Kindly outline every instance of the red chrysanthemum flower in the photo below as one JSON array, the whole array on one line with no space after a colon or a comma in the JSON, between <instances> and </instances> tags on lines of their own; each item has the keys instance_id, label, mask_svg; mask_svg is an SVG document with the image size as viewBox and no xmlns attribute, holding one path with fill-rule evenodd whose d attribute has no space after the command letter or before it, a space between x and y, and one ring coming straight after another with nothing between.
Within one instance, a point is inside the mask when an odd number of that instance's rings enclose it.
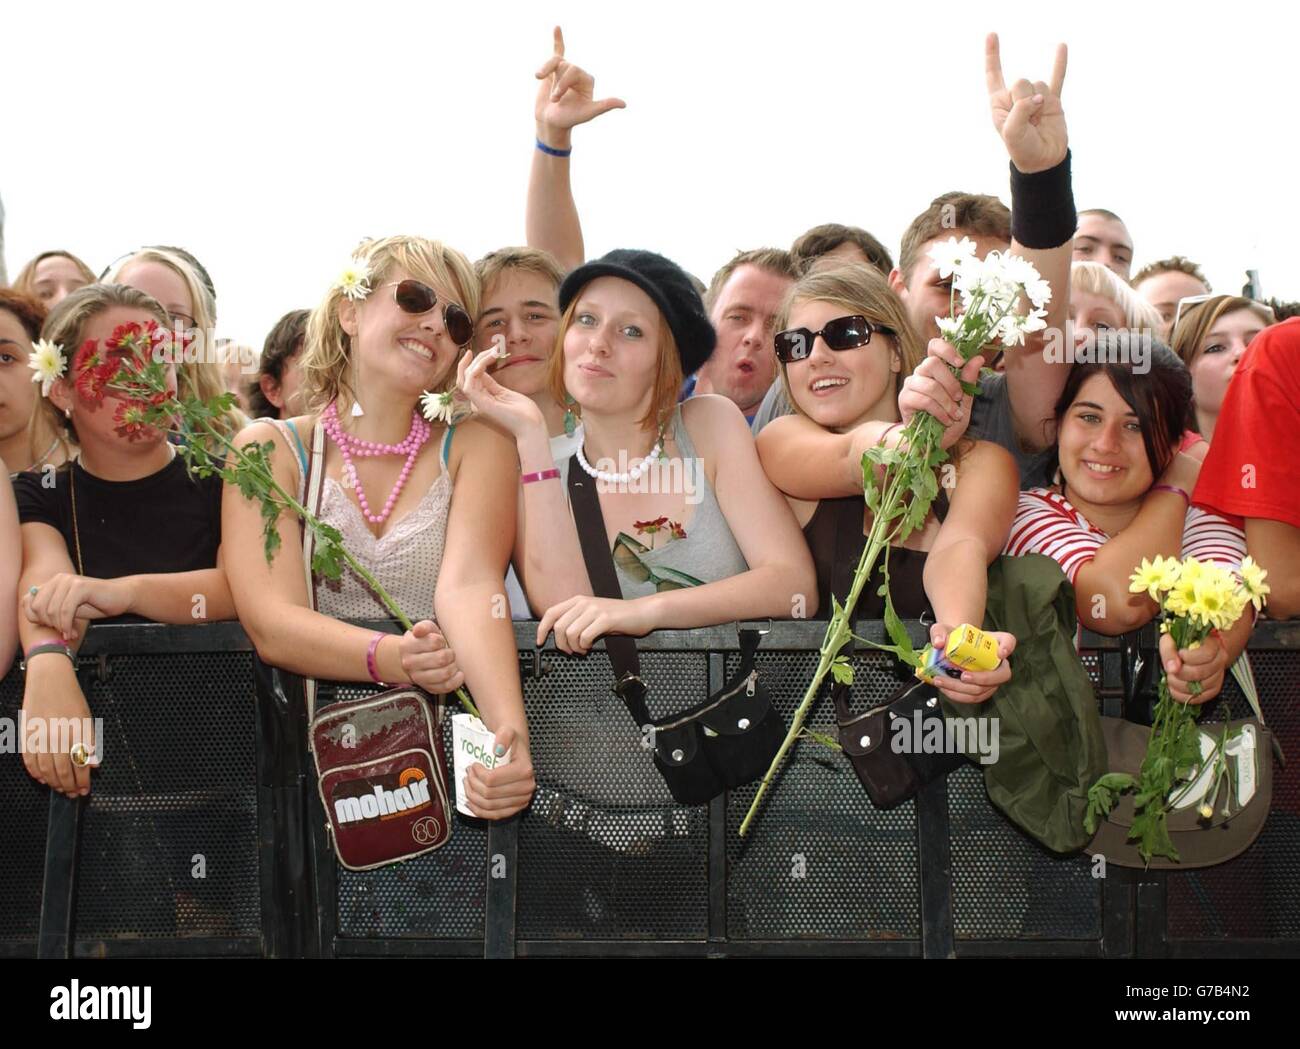
<instances>
[{"instance_id":1,"label":"red chrysanthemum flower","mask_svg":"<svg viewBox=\"0 0 1300 1049\"><path fill-rule=\"evenodd\" d=\"M114 415L115 431L118 435L133 441L142 439L154 430L146 421L147 402L130 400L120 402Z\"/></svg>"},{"instance_id":2,"label":"red chrysanthemum flower","mask_svg":"<svg viewBox=\"0 0 1300 1049\"><path fill-rule=\"evenodd\" d=\"M673 539L686 539L686 533L682 525L679 522L673 521L668 522Z\"/></svg>"}]
</instances>

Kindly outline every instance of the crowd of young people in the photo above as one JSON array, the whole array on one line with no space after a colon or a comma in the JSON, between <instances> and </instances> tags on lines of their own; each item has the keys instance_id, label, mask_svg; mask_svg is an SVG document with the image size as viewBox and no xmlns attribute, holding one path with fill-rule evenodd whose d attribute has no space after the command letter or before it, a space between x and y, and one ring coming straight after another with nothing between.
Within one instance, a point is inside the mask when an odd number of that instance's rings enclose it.
<instances>
[{"instance_id":1,"label":"crowd of young people","mask_svg":"<svg viewBox=\"0 0 1300 1049\"><path fill-rule=\"evenodd\" d=\"M600 637L753 619L827 615L845 563L857 563L872 516L862 499L862 454L872 446L898 447L909 418L926 410L941 422L953 466L927 519L892 555L892 590L900 615L928 618L936 645L958 624L983 621L986 569L997 557L1039 553L1056 560L1075 589L1080 624L1113 635L1147 624L1158 609L1127 582L1141 559L1192 554L1234 569L1248 553L1270 573L1270 616L1300 615L1300 475L1284 444L1300 425L1300 322L1284 304L1211 293L1197 266L1177 255L1129 273L1138 247L1113 211L1075 211L1062 89L1063 47L1048 80L1004 82L995 37L985 45L994 140L1010 163L1010 209L992 194L948 192L923 207L903 235L897 258L864 228L819 224L786 249L757 245L724 262L707 286L661 254L629 247L587 260L570 175L573 130L623 103L595 97L593 77L566 59L558 32L554 53L539 71L525 246L496 249L475 262L441 242L400 234L361 244L366 285L335 284L311 310L291 309L267 336L256 383L215 424L240 447L270 444L275 480L305 504L313 472L321 477L318 514L415 622L404 635L377 634L343 621L388 616L366 579L346 567L338 581L303 573L303 528L290 511L276 521L279 553L266 559L261 506L215 476L192 477L176 447L196 435L122 426L114 396L83 380L77 351L131 323L213 332L217 291L198 259L178 247L144 247L120 257L99 276L67 251L43 251L0 296L0 664L25 654L27 716L81 718L89 712L74 672L75 651L94 620L123 616L190 624L196 594L208 619L239 618L264 661L313 678L415 684L438 694L467 684L510 764L471 770L467 796L476 814L500 819L526 808L536 787L510 617L538 620L537 639L582 654ZM980 257L1008 250L1031 261L1053 290L1044 331L965 362L939 334L952 286L928 252L947 238L971 238ZM1161 644L1173 694L1201 703L1215 696L1254 626L1251 616L1193 652ZM1002 666L939 682L953 702L982 703L1009 677L1018 638L997 633ZM612 549L622 599L593 595L579 530L599 525ZM34 778L72 796L89 792L93 765L39 752L24 757ZM167 365L179 395L208 400L226 388L220 362L210 355ZM39 341L63 348L68 368L43 391L27 364ZM593 524L569 502L571 472L593 479L602 520ZM455 393L446 418L427 419L420 405L426 393ZM859 615L881 614L874 584ZM1119 344L1143 349L1122 361L1106 357ZM1079 352L1051 353L1052 336Z\"/></svg>"}]
</instances>

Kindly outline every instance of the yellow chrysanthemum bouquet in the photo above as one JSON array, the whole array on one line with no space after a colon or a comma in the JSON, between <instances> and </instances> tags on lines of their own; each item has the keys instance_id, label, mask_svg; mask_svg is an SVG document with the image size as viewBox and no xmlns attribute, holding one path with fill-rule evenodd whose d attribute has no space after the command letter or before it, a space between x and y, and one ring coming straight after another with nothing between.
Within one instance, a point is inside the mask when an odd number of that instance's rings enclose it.
<instances>
[{"instance_id":1,"label":"yellow chrysanthemum bouquet","mask_svg":"<svg viewBox=\"0 0 1300 1049\"><path fill-rule=\"evenodd\" d=\"M1162 672L1149 745L1138 778L1126 773L1109 773L1098 780L1089 791L1085 826L1092 834L1122 794L1134 789L1135 816L1128 837L1137 840L1139 853L1148 863L1154 855L1179 860L1168 832L1167 815L1199 781L1206 766L1212 766L1212 782L1198 813L1208 821L1226 785L1225 815L1230 804L1233 787L1225 757L1228 740L1227 724L1208 757L1202 754L1197 718L1200 708L1174 698ZM1144 558L1130 580L1130 593L1146 593L1160 606L1161 634L1169 634L1178 649L1197 649L1214 630L1229 631L1251 604L1259 611L1269 591L1265 572L1247 556L1236 573L1191 557L1181 560L1157 557L1153 563ZM1188 691L1194 696L1202 692L1199 682L1190 682Z\"/></svg>"}]
</instances>

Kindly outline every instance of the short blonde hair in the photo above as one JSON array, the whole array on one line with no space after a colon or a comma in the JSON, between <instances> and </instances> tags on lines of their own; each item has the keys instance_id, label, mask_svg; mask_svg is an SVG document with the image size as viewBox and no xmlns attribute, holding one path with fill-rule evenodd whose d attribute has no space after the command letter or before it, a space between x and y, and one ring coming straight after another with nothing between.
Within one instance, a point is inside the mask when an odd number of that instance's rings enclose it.
<instances>
[{"instance_id":1,"label":"short blonde hair","mask_svg":"<svg viewBox=\"0 0 1300 1049\"><path fill-rule=\"evenodd\" d=\"M650 406L638 423L647 432L660 432L675 409L684 379L679 350L667 321L656 306L660 327L657 364ZM581 289L578 289L561 318L557 335L548 364L548 389L558 404L571 406L575 414L581 416L581 406L572 400L564 383L564 341L578 306Z\"/></svg>"},{"instance_id":2,"label":"short blonde hair","mask_svg":"<svg viewBox=\"0 0 1300 1049\"><path fill-rule=\"evenodd\" d=\"M515 270L533 274L543 278L554 285L557 294L565 273L556 259L549 252L529 247L505 247L489 253L474 263L474 269L480 283L481 293L485 294L504 273Z\"/></svg>"},{"instance_id":3,"label":"short blonde hair","mask_svg":"<svg viewBox=\"0 0 1300 1049\"><path fill-rule=\"evenodd\" d=\"M448 299L462 306L471 318L477 318L480 307L480 282L467 258L458 251L437 241L413 236L400 235L362 241L353 253L353 258L366 263L369 271L370 295L379 294L387 277L398 267L429 284L439 296L440 305ZM309 315L301 360L308 411L319 412L332 401L341 398L346 402L341 408L356 401L357 395L350 382L352 340L339 321L339 308L344 300L344 292L335 284ZM455 383L454 361L435 392L447 392Z\"/></svg>"},{"instance_id":4,"label":"short blonde hair","mask_svg":"<svg viewBox=\"0 0 1300 1049\"><path fill-rule=\"evenodd\" d=\"M155 263L164 266L178 275L185 285L193 305L195 327L200 333L205 359L197 361L181 361L177 363L178 392L181 397L192 397L205 403L225 393L226 386L221 367L215 360L215 343L216 309L214 296L195 270L183 257L169 250L158 248L144 248L117 262L105 280L109 283L119 283L122 272L132 263ZM233 437L248 420L239 409L235 408L212 422L226 437ZM162 323L166 327L171 327L170 317L164 312Z\"/></svg>"},{"instance_id":5,"label":"short blonde hair","mask_svg":"<svg viewBox=\"0 0 1300 1049\"><path fill-rule=\"evenodd\" d=\"M1104 264L1088 261L1075 261L1071 267L1071 288L1099 295L1109 300L1119 308L1125 319L1125 327L1131 330L1147 330L1158 331L1163 324L1158 311L1144 300L1133 288Z\"/></svg>"},{"instance_id":6,"label":"short blonde hair","mask_svg":"<svg viewBox=\"0 0 1300 1049\"><path fill-rule=\"evenodd\" d=\"M876 268L860 263L843 263L838 266L811 269L793 285L783 301L777 316L776 331L786 329L795 304L810 302L825 302L834 304L853 314L860 314L870 321L894 329L893 344L901 364L895 383L895 398L901 390L903 383L924 358L924 348L911 326L902 303L885 278ZM796 413L807 416L792 395L785 363L778 361L785 396Z\"/></svg>"}]
</instances>

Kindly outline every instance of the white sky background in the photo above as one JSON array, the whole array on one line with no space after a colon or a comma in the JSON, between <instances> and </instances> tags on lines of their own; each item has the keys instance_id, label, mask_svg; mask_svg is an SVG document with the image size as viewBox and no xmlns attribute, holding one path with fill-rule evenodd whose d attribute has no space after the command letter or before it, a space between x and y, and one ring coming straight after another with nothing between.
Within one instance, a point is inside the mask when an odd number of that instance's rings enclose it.
<instances>
[{"instance_id":1,"label":"white sky background","mask_svg":"<svg viewBox=\"0 0 1300 1049\"><path fill-rule=\"evenodd\" d=\"M1300 299L1300 259L1295 251L1297 10L1285 3L999 3L645 2L416 3L412 0L189 3L7 3L0 18L0 87L6 100L0 167L9 276L37 251L65 247L98 268L142 243L175 243L194 251L215 278L221 333L257 346L283 311L314 305L362 236L402 232L439 237L473 257L523 239L524 196L533 140L534 71L550 54L552 25L564 25L569 58L596 74L597 97L619 96L629 105L575 131L574 183L590 257L615 247L646 247L669 255L706 280L736 249L788 244L804 229L827 220L862 225L895 253L905 224L936 195L952 188L1008 195L1007 160L989 120L983 69L983 34L1000 32L1006 78L1048 79L1056 41L1071 45L1064 95L1078 207L1106 206L1124 216L1136 240L1136 265L1176 252L1201 261L1216 290L1239 291L1247 267L1260 269L1264 294Z\"/></svg>"}]
</instances>

